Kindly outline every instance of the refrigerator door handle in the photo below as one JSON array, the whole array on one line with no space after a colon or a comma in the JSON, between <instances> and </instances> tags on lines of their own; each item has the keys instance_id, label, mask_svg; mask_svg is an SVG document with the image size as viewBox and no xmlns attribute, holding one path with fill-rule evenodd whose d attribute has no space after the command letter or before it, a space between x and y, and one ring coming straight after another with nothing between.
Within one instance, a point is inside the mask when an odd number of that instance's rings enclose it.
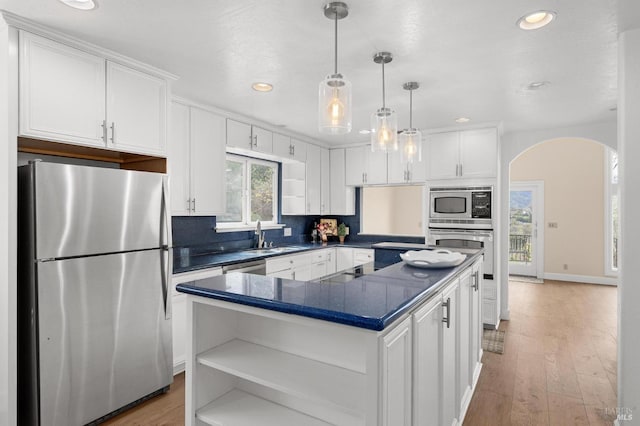
<instances>
[{"instance_id":1,"label":"refrigerator door handle","mask_svg":"<svg viewBox=\"0 0 640 426\"><path fill-rule=\"evenodd\" d=\"M166 248L160 251L161 261L161 266L163 270L161 271L162 281L162 292L165 316L165 320L171 319L171 291L170 287L171 285L172 259L172 252L170 248Z\"/></svg>"},{"instance_id":2,"label":"refrigerator door handle","mask_svg":"<svg viewBox=\"0 0 640 426\"><path fill-rule=\"evenodd\" d=\"M162 212L165 231L166 231L164 241L161 241L162 250L161 251L161 265L162 269L161 274L163 279L162 288L165 316L167 320L171 318L171 291L172 259L172 233L168 191L168 177L163 175L162 182ZM162 229L160 234L163 235Z\"/></svg>"}]
</instances>

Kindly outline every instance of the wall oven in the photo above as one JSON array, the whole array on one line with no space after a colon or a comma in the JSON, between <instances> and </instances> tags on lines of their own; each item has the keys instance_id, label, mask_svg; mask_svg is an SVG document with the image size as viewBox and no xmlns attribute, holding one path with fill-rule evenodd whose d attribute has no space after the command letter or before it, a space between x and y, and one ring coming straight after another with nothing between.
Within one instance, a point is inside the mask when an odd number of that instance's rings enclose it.
<instances>
[{"instance_id":1,"label":"wall oven","mask_svg":"<svg viewBox=\"0 0 640 426\"><path fill-rule=\"evenodd\" d=\"M468 248L477 249L484 248L484 278L489 279L493 279L494 269L494 243L493 230L465 229L438 229L430 228L427 240L428 244L431 245L449 248Z\"/></svg>"},{"instance_id":2,"label":"wall oven","mask_svg":"<svg viewBox=\"0 0 640 426\"><path fill-rule=\"evenodd\" d=\"M446 228L492 229L492 200L493 186L473 186L469 187L430 187L429 227Z\"/></svg>"}]
</instances>

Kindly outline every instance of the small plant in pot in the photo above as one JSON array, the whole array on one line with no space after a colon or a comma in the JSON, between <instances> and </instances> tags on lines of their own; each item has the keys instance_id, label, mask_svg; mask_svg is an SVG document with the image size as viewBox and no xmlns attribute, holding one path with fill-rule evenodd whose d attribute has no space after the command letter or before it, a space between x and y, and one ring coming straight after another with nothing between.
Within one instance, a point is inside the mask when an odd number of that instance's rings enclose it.
<instances>
[{"instance_id":1,"label":"small plant in pot","mask_svg":"<svg viewBox=\"0 0 640 426\"><path fill-rule=\"evenodd\" d=\"M339 238L340 243L344 243L344 240L347 233L347 229L345 224L344 223L340 223L337 229L337 234Z\"/></svg>"}]
</instances>

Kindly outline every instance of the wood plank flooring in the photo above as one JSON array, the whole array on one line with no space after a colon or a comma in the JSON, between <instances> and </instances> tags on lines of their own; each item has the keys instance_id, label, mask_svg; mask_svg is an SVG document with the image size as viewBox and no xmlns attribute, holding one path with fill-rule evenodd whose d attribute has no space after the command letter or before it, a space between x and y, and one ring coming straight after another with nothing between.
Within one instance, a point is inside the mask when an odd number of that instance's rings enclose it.
<instances>
[{"instance_id":1,"label":"wood plank flooring","mask_svg":"<svg viewBox=\"0 0 640 426\"><path fill-rule=\"evenodd\" d=\"M506 331L505 351L502 355L486 352L483 357L484 366L464 422L464 426L537 425L612 425L612 417L607 417L604 408L616 408L617 351L617 291L615 287L548 281L543 284L515 282L510 283L511 320L501 322L500 328ZM184 426L184 373L176 376L169 392L153 399L108 421L103 425L168 426Z\"/></svg>"},{"instance_id":2,"label":"wood plank flooring","mask_svg":"<svg viewBox=\"0 0 640 426\"><path fill-rule=\"evenodd\" d=\"M464 426L489 425L612 425L614 418L607 415L606 408L613 409L617 404L617 291L615 287L546 280L543 285L513 281L509 283L511 320L501 322L500 329L506 331L505 351L502 355L489 352L483 354L483 369L464 422Z\"/></svg>"}]
</instances>

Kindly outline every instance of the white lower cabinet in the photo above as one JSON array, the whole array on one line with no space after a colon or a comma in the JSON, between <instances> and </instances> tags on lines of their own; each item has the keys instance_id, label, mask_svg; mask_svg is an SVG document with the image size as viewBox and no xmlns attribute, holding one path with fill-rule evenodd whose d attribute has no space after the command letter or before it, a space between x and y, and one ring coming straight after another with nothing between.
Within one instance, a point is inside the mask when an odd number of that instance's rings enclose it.
<instances>
[{"instance_id":1,"label":"white lower cabinet","mask_svg":"<svg viewBox=\"0 0 640 426\"><path fill-rule=\"evenodd\" d=\"M412 328L411 318L407 318L382 339L382 425L389 426L411 426L412 422L411 410L412 404Z\"/></svg>"},{"instance_id":2,"label":"white lower cabinet","mask_svg":"<svg viewBox=\"0 0 640 426\"><path fill-rule=\"evenodd\" d=\"M442 402L441 413L442 411L442 425L457 425L459 403L457 397L457 370L459 365L458 358L459 355L457 341L457 335L458 323L457 318L458 300L459 280L457 279L442 292L443 316L443 334L441 346L441 351L442 361L441 366L442 382L441 386Z\"/></svg>"},{"instance_id":3,"label":"white lower cabinet","mask_svg":"<svg viewBox=\"0 0 640 426\"><path fill-rule=\"evenodd\" d=\"M496 280L482 279L482 289L481 293L482 295L482 320L485 325L492 328L497 329L499 325L499 289L497 288L497 284Z\"/></svg>"},{"instance_id":4,"label":"white lower cabinet","mask_svg":"<svg viewBox=\"0 0 640 426\"><path fill-rule=\"evenodd\" d=\"M187 339L186 335L187 331L186 304L186 295L176 291L175 286L179 284L220 275L222 274L222 269L218 267L207 269L206 270L189 272L173 275L172 280L172 329L173 355L174 375L184 370L185 366L185 362Z\"/></svg>"},{"instance_id":5,"label":"white lower cabinet","mask_svg":"<svg viewBox=\"0 0 640 426\"><path fill-rule=\"evenodd\" d=\"M357 425L364 426L455 425L463 422L466 408L461 399L469 385L462 381L461 362L466 359L469 372L479 370L479 352L473 337L480 334L479 313L477 288L480 284L477 275L482 269L480 260L453 278L439 292L380 332L208 298L186 295L186 317L188 321L186 367L186 425ZM474 374L466 374L472 383ZM471 352L461 356L463 349Z\"/></svg>"},{"instance_id":6,"label":"white lower cabinet","mask_svg":"<svg viewBox=\"0 0 640 426\"><path fill-rule=\"evenodd\" d=\"M443 332L442 297L438 296L428 302L413 315L414 350L413 397L413 425L420 426L439 425L443 424L439 418L442 403L440 365L442 361L442 338Z\"/></svg>"}]
</instances>

